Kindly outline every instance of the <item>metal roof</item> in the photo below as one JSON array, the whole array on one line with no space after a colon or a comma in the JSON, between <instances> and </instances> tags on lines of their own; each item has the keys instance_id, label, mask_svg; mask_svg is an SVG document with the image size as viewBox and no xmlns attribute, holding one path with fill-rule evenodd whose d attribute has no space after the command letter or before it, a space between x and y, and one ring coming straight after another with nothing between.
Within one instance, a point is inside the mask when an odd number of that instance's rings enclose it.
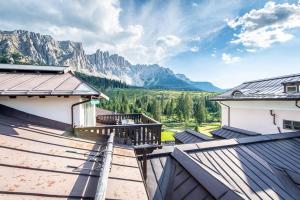
<instances>
[{"instance_id":1,"label":"metal roof","mask_svg":"<svg viewBox=\"0 0 300 200\"><path fill-rule=\"evenodd\" d=\"M61 73L65 73L71 70L69 69L71 68L64 66L47 66L29 65L25 65L7 64L0 64L0 71L19 71L36 72L50 72Z\"/></svg>"},{"instance_id":2,"label":"metal roof","mask_svg":"<svg viewBox=\"0 0 300 200\"><path fill-rule=\"evenodd\" d=\"M188 143L196 143L204 141L212 140L213 138L210 137L202 133L194 131L190 129L187 129L182 132L177 132L179 133L174 134L174 138L181 143L187 144Z\"/></svg>"},{"instance_id":3,"label":"metal roof","mask_svg":"<svg viewBox=\"0 0 300 200\"><path fill-rule=\"evenodd\" d=\"M56 199L94 199L98 180L101 175L100 172L102 159L101 152L106 152L107 137L100 137L96 140L89 140L73 137L60 130L44 126L39 125L9 116L3 115L1 112L0 117L0 176L2 181L0 183L0 199L45 199L49 198ZM147 195L135 155L133 148L126 146L119 146L115 144L113 150L112 157L111 168L107 182L107 188L105 196L108 199L147 199Z\"/></svg>"},{"instance_id":4,"label":"metal roof","mask_svg":"<svg viewBox=\"0 0 300 200\"><path fill-rule=\"evenodd\" d=\"M222 126L222 128L214 131L212 132L213 136L220 138L228 139L233 138L239 138L244 137L255 136L262 135L259 133L253 132L246 130L233 127L226 126Z\"/></svg>"},{"instance_id":5,"label":"metal roof","mask_svg":"<svg viewBox=\"0 0 300 200\"><path fill-rule=\"evenodd\" d=\"M300 74L292 74L292 75L276 77L267 79L262 79L254 81L246 82L215 97L211 98L211 100L220 100L218 101L227 100L279 100L284 99L291 100L300 99L300 92L294 93L284 93L284 84L289 83L296 83L300 81ZM234 92L239 92L239 95L233 96Z\"/></svg>"},{"instance_id":6,"label":"metal roof","mask_svg":"<svg viewBox=\"0 0 300 200\"><path fill-rule=\"evenodd\" d=\"M174 149L170 148L163 151L157 151L148 155L147 159L151 164L147 172L147 178L153 176L147 183L147 190L154 194L164 191L164 183L172 184L173 177L180 176L181 172L177 174L171 174L169 169L175 168L176 164L170 162L169 166L160 163L162 157L175 159L176 161L188 175L188 178L184 178L181 190L177 194L178 199L184 199L179 194L190 194L191 188L198 187L202 188L202 192L198 194L200 200L204 196L214 199L298 199L300 194L299 182L300 170L300 132L292 133L274 134L231 139L216 140L191 144L175 145ZM158 199L172 199L173 195L177 188L176 187L168 193L164 193L163 197ZM193 180L198 184L192 183L188 183L188 180ZM157 164L153 164L153 160L157 160ZM158 174L163 174L163 176L155 176Z\"/></svg>"},{"instance_id":7,"label":"metal roof","mask_svg":"<svg viewBox=\"0 0 300 200\"><path fill-rule=\"evenodd\" d=\"M170 156L164 156L154 157L147 160L147 177L145 182L147 187L147 190L149 195L149 199L200 199L212 199L212 197L197 181L173 156L169 155Z\"/></svg>"},{"instance_id":8,"label":"metal roof","mask_svg":"<svg viewBox=\"0 0 300 200\"><path fill-rule=\"evenodd\" d=\"M64 95L77 96L99 96L102 94L90 86L79 79L71 72L61 74L53 73L38 73L16 72L0 72L0 96L60 96Z\"/></svg>"}]
</instances>

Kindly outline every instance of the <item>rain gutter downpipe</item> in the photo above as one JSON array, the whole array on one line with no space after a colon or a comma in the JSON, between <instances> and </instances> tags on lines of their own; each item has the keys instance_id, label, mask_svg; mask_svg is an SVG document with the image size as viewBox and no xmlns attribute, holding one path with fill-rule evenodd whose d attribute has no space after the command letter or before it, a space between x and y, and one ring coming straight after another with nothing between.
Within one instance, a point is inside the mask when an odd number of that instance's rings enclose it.
<instances>
[{"instance_id":1,"label":"rain gutter downpipe","mask_svg":"<svg viewBox=\"0 0 300 200\"><path fill-rule=\"evenodd\" d=\"M296 100L295 102L295 106L299 108L300 108L300 105L298 104L299 100Z\"/></svg>"},{"instance_id":2,"label":"rain gutter downpipe","mask_svg":"<svg viewBox=\"0 0 300 200\"><path fill-rule=\"evenodd\" d=\"M231 112L230 106L229 106L225 104L220 101L219 100L219 104L223 105L223 106L227 107L228 111L227 113L228 115L228 120L227 124L230 128L230 120L231 122L230 117L230 110Z\"/></svg>"},{"instance_id":3,"label":"rain gutter downpipe","mask_svg":"<svg viewBox=\"0 0 300 200\"><path fill-rule=\"evenodd\" d=\"M277 128L279 132L280 134L281 132L281 130L279 126L278 128L276 121L276 114L272 111L274 110L270 110L270 114L273 118L273 123L276 127L277 126Z\"/></svg>"},{"instance_id":4,"label":"rain gutter downpipe","mask_svg":"<svg viewBox=\"0 0 300 200\"><path fill-rule=\"evenodd\" d=\"M84 101L78 102L72 105L71 108L71 124L72 128L75 128L74 121L74 108L75 106L89 102L92 100L92 97L89 97L89 99Z\"/></svg>"}]
</instances>

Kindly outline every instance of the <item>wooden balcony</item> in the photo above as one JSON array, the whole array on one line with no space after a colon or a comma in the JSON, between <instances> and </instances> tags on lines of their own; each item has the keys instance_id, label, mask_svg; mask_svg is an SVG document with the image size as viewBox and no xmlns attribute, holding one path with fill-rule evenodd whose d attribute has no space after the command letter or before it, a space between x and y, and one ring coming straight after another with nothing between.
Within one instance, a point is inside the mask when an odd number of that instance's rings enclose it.
<instances>
[{"instance_id":1,"label":"wooden balcony","mask_svg":"<svg viewBox=\"0 0 300 200\"><path fill-rule=\"evenodd\" d=\"M161 145L161 130L162 124L151 118L143 114L113 114L111 115L98 115L96 119L97 123L97 127L85 127L75 128L75 132L78 134L85 134L89 133L101 135L109 135L114 131L116 139L117 137L121 143L134 145L155 144Z\"/></svg>"}]
</instances>

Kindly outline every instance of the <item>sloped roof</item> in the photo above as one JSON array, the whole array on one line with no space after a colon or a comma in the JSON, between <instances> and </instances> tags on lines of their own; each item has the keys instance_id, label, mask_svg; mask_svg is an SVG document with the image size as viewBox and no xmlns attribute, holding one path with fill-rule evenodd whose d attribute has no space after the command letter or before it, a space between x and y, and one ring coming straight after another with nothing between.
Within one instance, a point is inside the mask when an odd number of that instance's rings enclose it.
<instances>
[{"instance_id":1,"label":"sloped roof","mask_svg":"<svg viewBox=\"0 0 300 200\"><path fill-rule=\"evenodd\" d=\"M46 72L61 73L65 73L71 70L69 69L71 68L64 66L48 66L30 65L26 65L8 64L0 64L0 71L21 71L26 72L24 71L31 72Z\"/></svg>"},{"instance_id":2,"label":"sloped roof","mask_svg":"<svg viewBox=\"0 0 300 200\"><path fill-rule=\"evenodd\" d=\"M300 172L300 132L277 134L231 139L218 140L189 144L178 145L163 151L158 151L148 155L149 163L160 156L171 157L179 163L189 176L186 180L194 179L199 187L203 188L202 192L197 195L209 197L215 199L298 199L300 192L299 182ZM168 168L162 168L157 164L152 164L149 170L147 178L153 174L168 172ZM154 195L161 186L157 186L158 182L147 180L147 190L151 190ZM190 190L190 184L183 184L180 194L188 194ZM168 175L166 180L171 180L172 175ZM177 188L166 194L171 195ZM160 178L165 182L165 176ZM163 196L168 198L169 196Z\"/></svg>"},{"instance_id":3,"label":"sloped roof","mask_svg":"<svg viewBox=\"0 0 300 200\"><path fill-rule=\"evenodd\" d=\"M147 187L147 190L149 195L149 199L200 199L212 199L212 197L197 181L172 155L159 155L161 156L154 157L147 159L147 177L145 182ZM141 160L139 164L142 164Z\"/></svg>"},{"instance_id":4,"label":"sloped roof","mask_svg":"<svg viewBox=\"0 0 300 200\"><path fill-rule=\"evenodd\" d=\"M0 96L58 96L62 95L79 96L105 96L91 86L81 80L75 76L72 72L65 69L65 67L38 66L18 65L9 65L9 68L0 64ZM36 69L38 72L37 74Z\"/></svg>"},{"instance_id":5,"label":"sloped roof","mask_svg":"<svg viewBox=\"0 0 300 200\"><path fill-rule=\"evenodd\" d=\"M197 143L199 142L212 140L213 138L210 137L202 133L194 131L190 129L187 129L181 132L177 132L179 133L174 134L174 138L178 141L185 144L190 143Z\"/></svg>"},{"instance_id":6,"label":"sloped roof","mask_svg":"<svg viewBox=\"0 0 300 200\"><path fill-rule=\"evenodd\" d=\"M277 77L246 82L215 97L211 98L211 100L260 100L289 99L291 100L300 99L300 92L289 94L284 92L284 84L291 83L300 83L300 74L293 74L291 75ZM233 93L235 92L239 92L239 95L234 96Z\"/></svg>"},{"instance_id":7,"label":"sloped roof","mask_svg":"<svg viewBox=\"0 0 300 200\"><path fill-rule=\"evenodd\" d=\"M74 137L67 135L64 131L21 120L11 116L7 116L0 113L0 176L2 181L0 183L0 199L7 199L94 199L98 183L103 157L101 152L106 152L107 137L98 137L98 140L87 140ZM111 199L147 199L147 196L143 181L133 149L127 146L120 146L115 144L113 150L111 168L107 182L106 198ZM100 156L95 156L98 152Z\"/></svg>"},{"instance_id":8,"label":"sloped roof","mask_svg":"<svg viewBox=\"0 0 300 200\"><path fill-rule=\"evenodd\" d=\"M253 132L246 130L233 127L226 126L222 126L222 128L214 131L212 132L213 136L214 136L226 139L235 138L247 137L252 136L257 136L262 134L254 132Z\"/></svg>"}]
</instances>

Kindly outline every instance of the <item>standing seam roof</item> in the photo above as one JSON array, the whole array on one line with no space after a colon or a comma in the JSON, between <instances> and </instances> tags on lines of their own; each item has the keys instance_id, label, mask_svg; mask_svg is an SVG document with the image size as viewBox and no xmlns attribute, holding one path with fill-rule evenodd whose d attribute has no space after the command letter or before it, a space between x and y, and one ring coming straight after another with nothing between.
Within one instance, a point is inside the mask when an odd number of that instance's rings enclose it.
<instances>
[{"instance_id":1,"label":"standing seam roof","mask_svg":"<svg viewBox=\"0 0 300 200\"><path fill-rule=\"evenodd\" d=\"M26 96L43 95L47 96L68 95L72 95L99 96L100 93L79 79L71 72L63 74L52 73L44 73L10 72L0 72L0 96L17 96L22 95Z\"/></svg>"}]
</instances>

